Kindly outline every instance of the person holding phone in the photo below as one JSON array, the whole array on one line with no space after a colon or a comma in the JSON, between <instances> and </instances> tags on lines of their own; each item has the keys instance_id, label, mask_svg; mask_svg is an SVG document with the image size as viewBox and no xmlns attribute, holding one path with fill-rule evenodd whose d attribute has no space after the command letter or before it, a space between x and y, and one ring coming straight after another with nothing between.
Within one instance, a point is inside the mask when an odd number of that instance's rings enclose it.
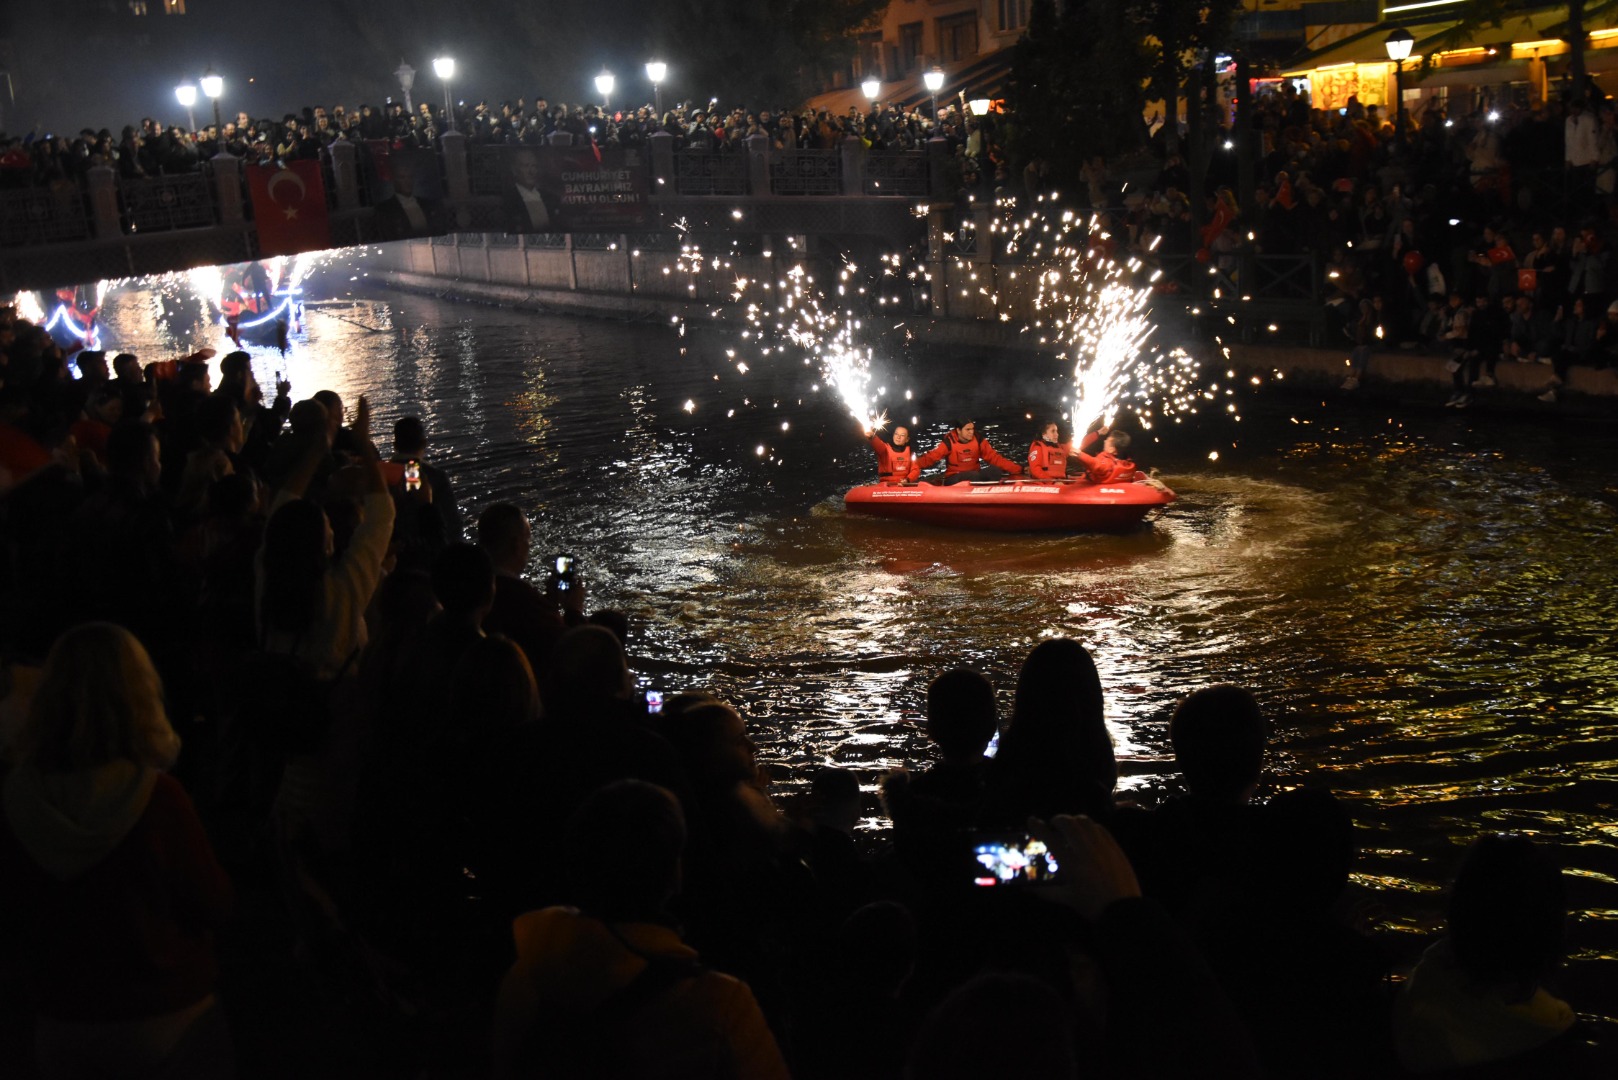
<instances>
[{"instance_id":1,"label":"person holding phone","mask_svg":"<svg viewBox=\"0 0 1618 1080\"><path fill-rule=\"evenodd\" d=\"M450 484L450 475L427 460L427 427L418 416L402 416L393 426L393 455L387 461L404 468L400 475L404 491L425 491L440 521L445 541L454 542L466 535L466 524L461 517L461 505L455 497L455 484ZM416 479L411 487L411 473L414 469Z\"/></svg>"},{"instance_id":2,"label":"person holding phone","mask_svg":"<svg viewBox=\"0 0 1618 1080\"><path fill-rule=\"evenodd\" d=\"M483 623L486 632L502 634L517 643L527 657L538 679L543 683L552 649L569 627L583 622L583 587L575 572L575 583L582 586L568 590L566 608L555 592L543 592L524 578L531 557L532 531L526 514L513 503L495 503L483 511L477 522L477 542L489 553L496 570L495 600ZM554 572L554 557L549 566Z\"/></svg>"}]
</instances>

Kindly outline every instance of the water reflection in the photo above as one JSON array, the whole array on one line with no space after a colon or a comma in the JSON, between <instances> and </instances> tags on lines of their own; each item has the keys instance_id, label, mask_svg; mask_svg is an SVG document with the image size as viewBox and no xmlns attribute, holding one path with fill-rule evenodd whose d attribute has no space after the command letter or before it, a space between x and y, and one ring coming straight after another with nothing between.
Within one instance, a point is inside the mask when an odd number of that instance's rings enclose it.
<instances>
[{"instance_id":1,"label":"water reflection","mask_svg":"<svg viewBox=\"0 0 1618 1080\"><path fill-rule=\"evenodd\" d=\"M261 382L284 370L300 396L331 387L350 404L369 392L384 436L400 414L421 414L471 513L497 498L516 501L535 514L535 559L563 550L581 555L595 599L630 612L639 673L666 690L700 683L739 703L759 728L761 751L788 785L828 761L860 770L867 791L883 770L927 757L919 720L925 681L949 665L979 666L1008 697L1020 659L1041 639L1072 635L1096 654L1126 790L1148 803L1175 784L1164 722L1177 697L1217 680L1252 684L1274 716L1273 783L1326 783L1352 801L1366 841L1357 884L1387 905L1389 930L1431 929L1442 906L1438 887L1480 828L1517 828L1540 836L1572 870L1582 964L1611 972L1618 893L1618 765L1611 734L1618 703L1618 566L1611 557L1618 436L1602 426L1502 424L1481 417L1337 415L1312 402L1246 403L1239 441L1226 428L1184 426L1138 441L1136 454L1182 495L1149 529L1122 536L1026 537L940 531L842 514L840 492L869 476L868 457L846 419L806 390L804 371L760 367L738 379L722 356L730 342L711 328L678 340L668 328L549 318L385 294L312 307L306 334L286 354L253 350ZM1008 451L1025 442L1029 365L892 355L887 384L917 387L918 441L926 444L960 408L977 409L986 434ZM210 343L207 328L159 324L149 298L121 291L109 303L109 345L155 359ZM1610 977L1600 1013L1618 1014Z\"/></svg>"}]
</instances>

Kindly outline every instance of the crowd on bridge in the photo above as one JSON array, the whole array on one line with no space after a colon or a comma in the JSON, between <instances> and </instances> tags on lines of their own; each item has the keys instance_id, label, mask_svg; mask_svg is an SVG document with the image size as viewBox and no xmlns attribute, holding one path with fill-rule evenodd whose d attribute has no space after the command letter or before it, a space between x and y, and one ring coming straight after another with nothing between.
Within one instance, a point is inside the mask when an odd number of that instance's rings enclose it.
<instances>
[{"instance_id":1,"label":"crowd on bridge","mask_svg":"<svg viewBox=\"0 0 1618 1080\"><path fill-rule=\"evenodd\" d=\"M639 148L659 130L672 136L675 148L738 152L753 137L763 137L773 149L832 149L851 136L878 150L915 150L935 134L978 153L982 130L993 129L951 105L941 109L936 125L925 112L893 104L838 115L824 109L733 106L681 102L659 115L651 104L614 111L594 104L553 103L544 96L456 105L452 114L425 101L411 111L403 104L307 107L279 118L255 118L242 111L229 120L191 130L148 117L115 130L86 128L77 133L0 133L0 190L78 184L90 167L109 166L126 180L196 172L220 152L256 163L320 160L336 142L433 149L446 131L458 131L473 145L540 145L558 131L603 147Z\"/></svg>"},{"instance_id":2,"label":"crowd on bridge","mask_svg":"<svg viewBox=\"0 0 1618 1080\"><path fill-rule=\"evenodd\" d=\"M1269 721L1250 690L1213 685L1181 700L1168 727L1183 791L1146 810L1121 797L1100 672L1078 641L1049 639L1028 653L1003 716L996 687L969 668L926 673L927 765L882 777L818 767L788 800L756 758L749 719L705 690L702 672L654 697L635 678L636 628L621 612L589 611L582 580L549 561L531 583L532 508L495 502L464 519L452 475L417 417L394 417L386 458L367 401L258 385L246 354L181 360L79 352L76 380L48 334L0 309L0 660L0 1051L6 1075L217 1077L244 1075L735 1077L1320 1077L1597 1075L1588 1035L1554 988L1568 901L1563 877L1543 847L1522 836L1483 836L1457 866L1444 935L1404 958L1342 910L1358 841L1348 808L1320 783L1279 791L1265 770ZM879 851L855 830L877 782L893 829ZM1389 974L1414 966L1396 993Z\"/></svg>"}]
</instances>

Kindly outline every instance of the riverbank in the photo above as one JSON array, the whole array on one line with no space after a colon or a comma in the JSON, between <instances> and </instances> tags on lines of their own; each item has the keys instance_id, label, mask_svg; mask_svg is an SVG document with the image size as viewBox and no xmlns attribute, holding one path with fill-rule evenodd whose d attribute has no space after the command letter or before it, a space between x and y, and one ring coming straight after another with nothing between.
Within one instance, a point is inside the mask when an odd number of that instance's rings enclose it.
<instances>
[{"instance_id":1,"label":"riverbank","mask_svg":"<svg viewBox=\"0 0 1618 1080\"><path fill-rule=\"evenodd\" d=\"M1440 405L1451 395L1452 377L1442 356L1395 349L1374 354L1356 389L1342 388L1349 371L1348 350L1300 346L1232 343L1228 363L1240 378L1274 379L1291 389L1330 394L1343 400L1396 398ZM370 280L396 290L512 309L629 321L663 321L678 318L694 322L744 320L745 305L711 300L696 302L641 292L621 293L567 287L521 286L392 269L372 271ZM1475 389L1469 407L1486 411L1618 415L1618 370L1573 368L1553 404L1538 400L1550 384L1551 368L1542 364L1502 363L1496 368L1495 386ZM1033 338L1007 323L910 315L894 319L882 332L904 332L912 342L950 351L1034 351Z\"/></svg>"}]
</instances>

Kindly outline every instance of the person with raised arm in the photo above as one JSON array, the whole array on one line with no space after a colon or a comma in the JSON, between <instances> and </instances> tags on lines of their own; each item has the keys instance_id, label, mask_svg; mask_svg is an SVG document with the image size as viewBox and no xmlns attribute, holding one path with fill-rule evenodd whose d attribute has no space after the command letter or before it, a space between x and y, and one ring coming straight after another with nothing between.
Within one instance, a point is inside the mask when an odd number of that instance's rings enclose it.
<instances>
[{"instance_id":1,"label":"person with raised arm","mask_svg":"<svg viewBox=\"0 0 1618 1080\"><path fill-rule=\"evenodd\" d=\"M917 459L908 428L902 425L895 425L890 436L886 436L876 429L865 427L863 433L877 457L880 482L887 483L915 483L919 475Z\"/></svg>"}]
</instances>

